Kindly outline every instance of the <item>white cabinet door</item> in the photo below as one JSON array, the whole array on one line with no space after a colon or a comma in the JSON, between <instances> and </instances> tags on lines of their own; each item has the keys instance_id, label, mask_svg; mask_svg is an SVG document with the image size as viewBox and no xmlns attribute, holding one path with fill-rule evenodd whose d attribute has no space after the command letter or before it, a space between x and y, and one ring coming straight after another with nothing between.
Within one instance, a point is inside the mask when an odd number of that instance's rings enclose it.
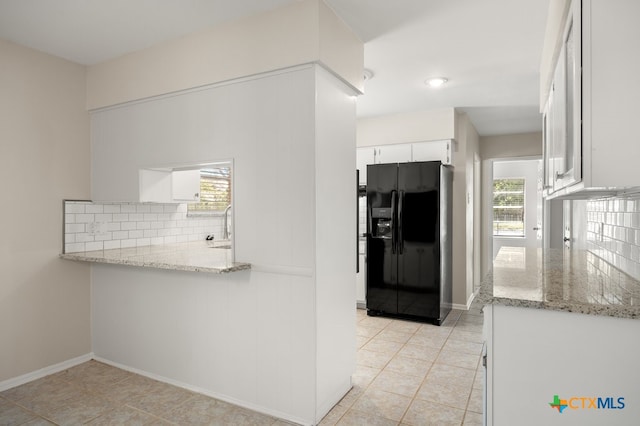
<instances>
[{"instance_id":1,"label":"white cabinet door","mask_svg":"<svg viewBox=\"0 0 640 426\"><path fill-rule=\"evenodd\" d=\"M550 104L550 112L552 116L551 123L551 147L550 168L552 172L552 179L551 183L554 192L562 188L560 176L565 167L566 139L566 93L565 70L565 64L563 60L559 60L557 64L552 85L553 98ZM563 46L559 57L562 57L565 50Z\"/></svg>"},{"instance_id":2,"label":"white cabinet door","mask_svg":"<svg viewBox=\"0 0 640 426\"><path fill-rule=\"evenodd\" d=\"M143 169L139 171L139 202L172 203L171 190L171 171L164 171Z\"/></svg>"},{"instance_id":3,"label":"white cabinet door","mask_svg":"<svg viewBox=\"0 0 640 426\"><path fill-rule=\"evenodd\" d=\"M400 163L408 162L412 161L412 144L399 144L397 145L386 145L377 147L375 151L375 164Z\"/></svg>"},{"instance_id":4,"label":"white cabinet door","mask_svg":"<svg viewBox=\"0 0 640 426\"><path fill-rule=\"evenodd\" d=\"M554 78L554 84L556 84L556 101L560 103L554 108L558 116L561 134L558 143L558 157L555 164L554 181L554 190L561 189L581 181L581 139L580 128L581 112L580 41L580 18L575 4L573 4L574 13L570 13L565 28L563 39L563 44L558 61L556 74Z\"/></svg>"},{"instance_id":5,"label":"white cabinet door","mask_svg":"<svg viewBox=\"0 0 640 426\"><path fill-rule=\"evenodd\" d=\"M444 164L452 164L451 146L452 142L449 140L444 140L442 141L434 141L415 143L412 144L412 161L440 161Z\"/></svg>"},{"instance_id":6,"label":"white cabinet door","mask_svg":"<svg viewBox=\"0 0 640 426\"><path fill-rule=\"evenodd\" d=\"M553 168L551 162L551 157L553 138L553 115L551 108L553 101L553 90L551 90L543 114L543 194L546 196L553 192L553 183L554 179L553 174Z\"/></svg>"},{"instance_id":7,"label":"white cabinet door","mask_svg":"<svg viewBox=\"0 0 640 426\"><path fill-rule=\"evenodd\" d=\"M200 169L194 169L192 170L184 170L174 171L171 173L172 179L172 198L176 201L192 201L196 202L199 201L200 185Z\"/></svg>"},{"instance_id":8,"label":"white cabinet door","mask_svg":"<svg viewBox=\"0 0 640 426\"><path fill-rule=\"evenodd\" d=\"M359 183L364 185L367 181L366 176L367 169L367 165L374 164L374 153L375 147L366 147L362 148L357 148L357 156L356 160L357 164L357 168L359 171Z\"/></svg>"}]
</instances>

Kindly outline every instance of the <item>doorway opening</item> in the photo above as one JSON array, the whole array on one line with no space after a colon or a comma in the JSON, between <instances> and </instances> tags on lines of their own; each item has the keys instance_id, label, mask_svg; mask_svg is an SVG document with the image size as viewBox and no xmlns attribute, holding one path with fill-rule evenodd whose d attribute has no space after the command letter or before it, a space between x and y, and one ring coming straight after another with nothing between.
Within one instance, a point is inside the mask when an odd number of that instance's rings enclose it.
<instances>
[{"instance_id":1,"label":"doorway opening","mask_svg":"<svg viewBox=\"0 0 640 426\"><path fill-rule=\"evenodd\" d=\"M488 248L492 258L486 259L487 265L491 264L502 247L519 247L542 248L543 209L542 194L542 159L536 158L519 159L491 160L491 172L485 181L485 210L486 218L485 225Z\"/></svg>"}]
</instances>

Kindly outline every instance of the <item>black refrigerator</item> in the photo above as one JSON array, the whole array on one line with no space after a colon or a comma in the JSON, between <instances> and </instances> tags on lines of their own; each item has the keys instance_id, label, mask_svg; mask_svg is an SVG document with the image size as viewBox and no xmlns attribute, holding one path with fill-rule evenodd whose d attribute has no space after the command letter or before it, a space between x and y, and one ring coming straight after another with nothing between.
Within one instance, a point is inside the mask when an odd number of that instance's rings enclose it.
<instances>
[{"instance_id":1,"label":"black refrigerator","mask_svg":"<svg viewBox=\"0 0 640 426\"><path fill-rule=\"evenodd\" d=\"M452 251L451 239L452 191L452 169L438 161L367 165L367 234L366 307L369 315L382 315L441 324L451 309L452 301L452 269L451 265Z\"/></svg>"}]
</instances>

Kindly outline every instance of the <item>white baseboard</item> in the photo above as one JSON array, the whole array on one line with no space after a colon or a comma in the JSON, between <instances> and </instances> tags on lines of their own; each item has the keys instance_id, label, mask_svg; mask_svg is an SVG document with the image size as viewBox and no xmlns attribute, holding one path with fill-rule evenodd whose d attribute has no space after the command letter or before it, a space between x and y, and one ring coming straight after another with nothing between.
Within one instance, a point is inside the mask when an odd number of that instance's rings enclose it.
<instances>
[{"instance_id":1,"label":"white baseboard","mask_svg":"<svg viewBox=\"0 0 640 426\"><path fill-rule=\"evenodd\" d=\"M216 399L230 403L235 405L241 407L268 415L301 425L310 425L310 422L276 410L271 410L259 405L248 403L245 401L235 399L225 395L216 393L209 390L188 384L162 376L115 362L98 356L94 356L95 360L145 377L175 386Z\"/></svg>"},{"instance_id":2,"label":"white baseboard","mask_svg":"<svg viewBox=\"0 0 640 426\"><path fill-rule=\"evenodd\" d=\"M350 377L349 380L345 381L338 389L339 389L336 393L332 395L333 398L328 400L318 408L316 413L317 419L317 424L319 424L324 417L328 414L335 405L339 403L346 394L351 390L352 386L352 381Z\"/></svg>"},{"instance_id":3,"label":"white baseboard","mask_svg":"<svg viewBox=\"0 0 640 426\"><path fill-rule=\"evenodd\" d=\"M44 377L67 369L88 361L94 358L93 353L90 353L53 365L13 378L0 382L0 392L16 387L21 385Z\"/></svg>"},{"instance_id":4,"label":"white baseboard","mask_svg":"<svg viewBox=\"0 0 640 426\"><path fill-rule=\"evenodd\" d=\"M464 304L452 304L452 309L463 310L469 310L472 303L476 295L476 291L472 293L467 301L466 305Z\"/></svg>"}]
</instances>

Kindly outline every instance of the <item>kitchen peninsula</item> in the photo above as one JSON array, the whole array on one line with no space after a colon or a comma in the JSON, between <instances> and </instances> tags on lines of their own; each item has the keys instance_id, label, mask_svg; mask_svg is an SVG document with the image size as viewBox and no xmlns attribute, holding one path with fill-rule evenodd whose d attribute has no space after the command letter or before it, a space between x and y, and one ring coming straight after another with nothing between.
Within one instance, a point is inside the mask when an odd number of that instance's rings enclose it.
<instances>
[{"instance_id":1,"label":"kitchen peninsula","mask_svg":"<svg viewBox=\"0 0 640 426\"><path fill-rule=\"evenodd\" d=\"M477 300L484 305L484 332L486 344L486 408L487 424L499 425L522 424L568 425L633 424L640 414L640 396L637 385L640 380L640 373L636 367L640 344L637 338L640 331L640 283L587 250L539 249L503 247L494 261L493 270L483 281ZM601 398L601 403L589 409L574 402L561 414L551 406L556 394L562 401L571 401L571 397ZM624 407L610 403L619 399L626 401Z\"/></svg>"},{"instance_id":2,"label":"kitchen peninsula","mask_svg":"<svg viewBox=\"0 0 640 426\"><path fill-rule=\"evenodd\" d=\"M250 269L250 263L234 262L231 249L207 245L205 241L196 242L190 242L138 247L62 254L62 258L70 260L131 266L187 271L215 273L227 273ZM215 243L218 245L226 243Z\"/></svg>"}]
</instances>

